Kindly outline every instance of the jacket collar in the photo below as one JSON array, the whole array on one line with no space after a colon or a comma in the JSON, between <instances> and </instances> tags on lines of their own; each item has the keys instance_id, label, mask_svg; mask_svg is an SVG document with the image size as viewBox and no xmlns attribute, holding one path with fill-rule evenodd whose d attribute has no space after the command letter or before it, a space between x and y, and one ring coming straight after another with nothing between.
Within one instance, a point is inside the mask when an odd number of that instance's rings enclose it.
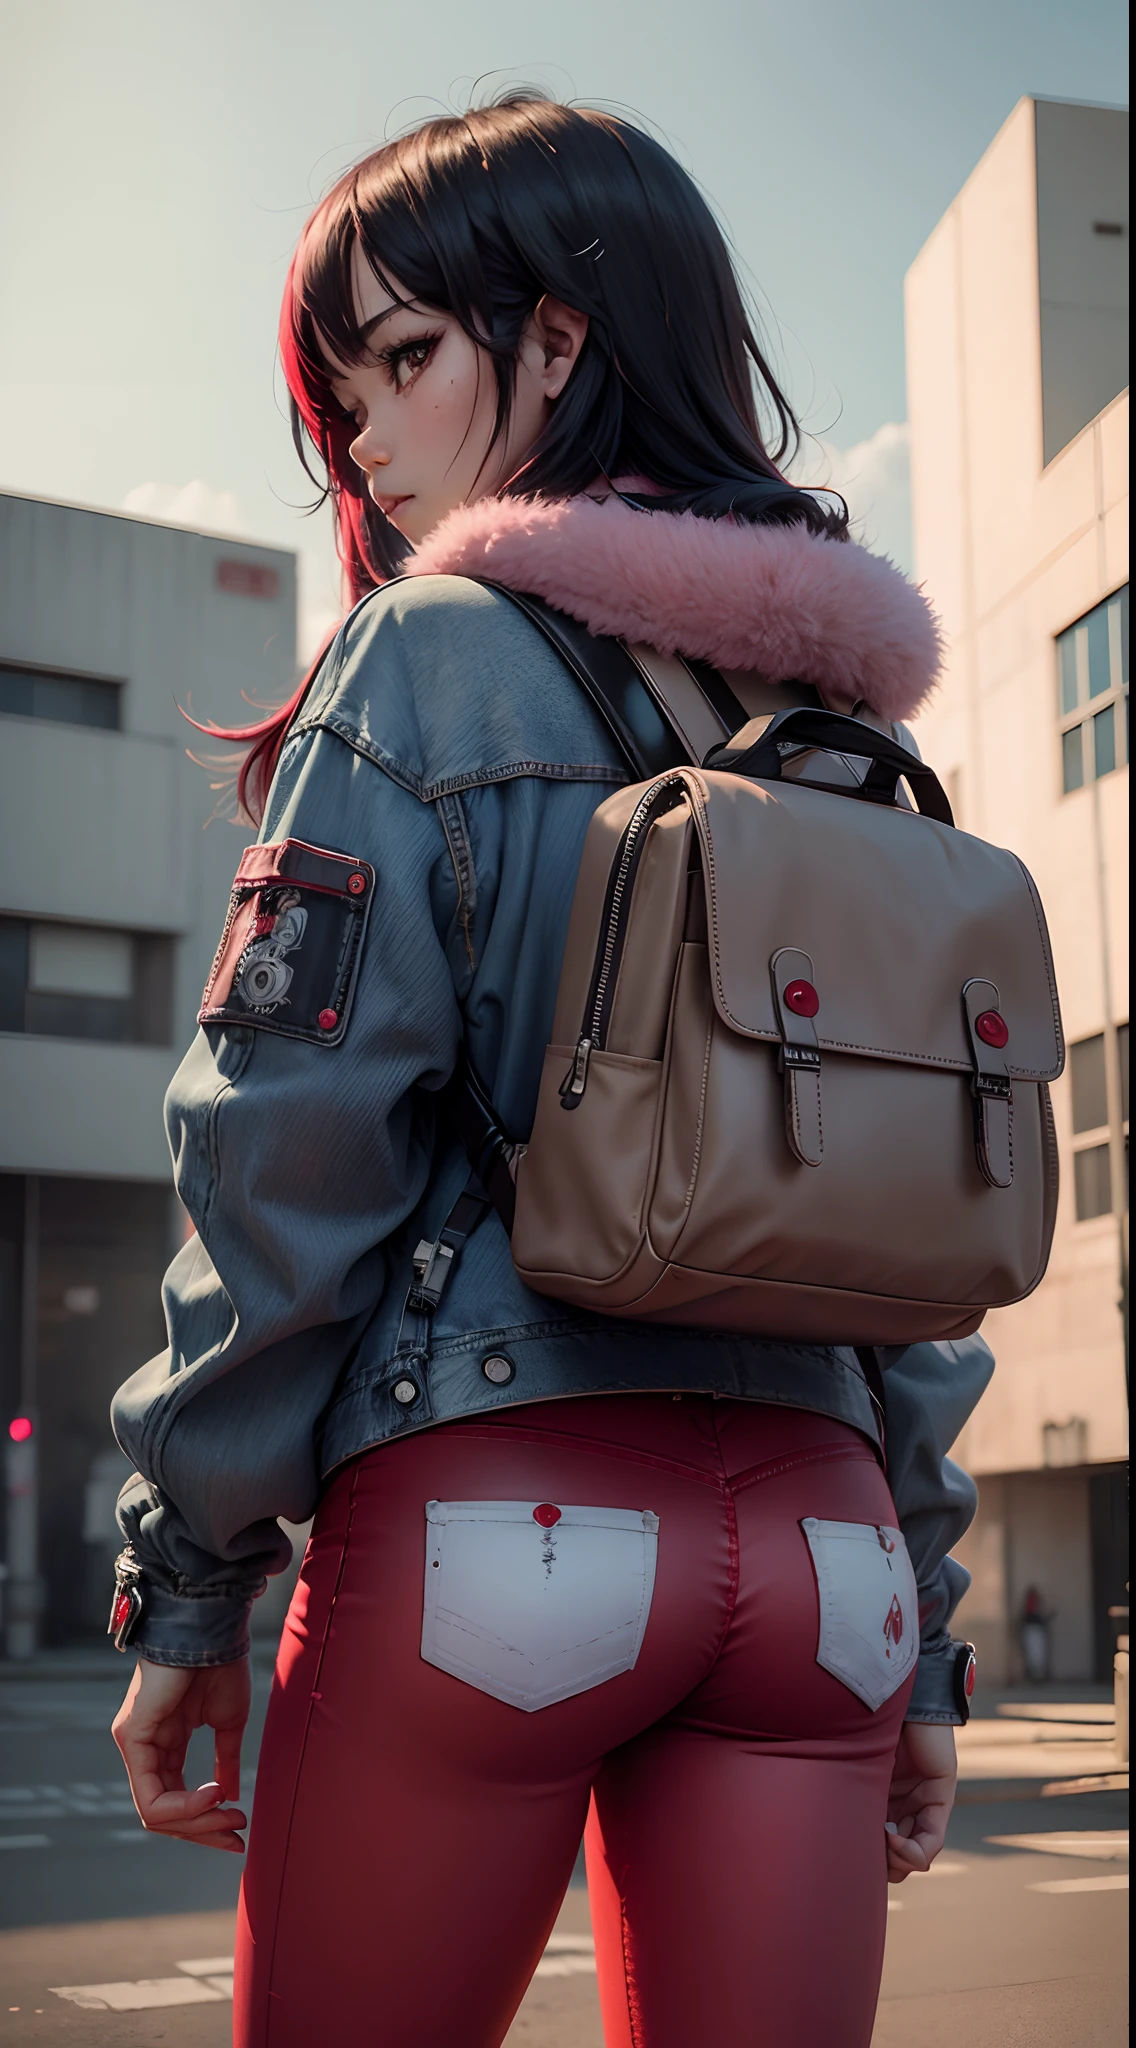
<instances>
[{"instance_id":1,"label":"jacket collar","mask_svg":"<svg viewBox=\"0 0 1136 2048\"><path fill-rule=\"evenodd\" d=\"M936 683L942 656L941 628L925 597L887 560L855 545L812 534L802 526L756 525L635 509L616 496L603 499L582 496L565 500L488 498L454 511L428 535L402 573L476 576L543 599L586 624L591 631L706 660L721 668L757 671L772 681L795 679L867 704L886 720L907 719L923 704Z\"/></svg>"}]
</instances>

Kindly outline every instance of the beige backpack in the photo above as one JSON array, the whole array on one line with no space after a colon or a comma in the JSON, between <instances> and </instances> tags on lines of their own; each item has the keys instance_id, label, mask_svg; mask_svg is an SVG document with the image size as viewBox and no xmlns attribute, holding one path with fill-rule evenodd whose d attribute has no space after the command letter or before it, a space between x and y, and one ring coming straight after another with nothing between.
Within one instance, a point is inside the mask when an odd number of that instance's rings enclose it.
<instances>
[{"instance_id":1,"label":"beige backpack","mask_svg":"<svg viewBox=\"0 0 1136 2048\"><path fill-rule=\"evenodd\" d=\"M889 730L806 703L744 723L745 708L714 672L595 639L533 602L508 593L547 632L600 707L633 766L658 768L600 804L586 837L531 1141L513 1148L470 1079L462 1129L476 1174L507 1220L515 1187L512 1246L517 1271L537 1291L611 1316L863 1346L967 1335L990 1309L1025 1297L1044 1275L1054 1226L1059 1168L1048 1086L1063 1066L1062 1026L1045 920L1034 884L1017 856L956 829L939 781ZM703 767L691 762L711 736Z\"/></svg>"}]
</instances>

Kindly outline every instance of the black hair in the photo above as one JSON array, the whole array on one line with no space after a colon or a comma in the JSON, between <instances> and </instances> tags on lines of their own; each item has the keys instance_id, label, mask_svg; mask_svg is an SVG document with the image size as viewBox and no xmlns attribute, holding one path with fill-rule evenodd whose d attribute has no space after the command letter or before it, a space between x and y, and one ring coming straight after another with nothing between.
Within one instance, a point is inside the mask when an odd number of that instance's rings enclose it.
<instances>
[{"instance_id":1,"label":"black hair","mask_svg":"<svg viewBox=\"0 0 1136 2048\"><path fill-rule=\"evenodd\" d=\"M492 363L497 383L496 435L508 424L521 336L540 299L548 293L588 315L588 335L551 419L506 493L563 497L586 491L599 478L644 480L652 508L755 521L796 521L836 539L847 538L848 510L789 484L778 468L799 443L799 424L757 338L722 231L694 182L666 149L626 119L514 91L462 116L436 118L372 153L340 180L308 224L294 262L281 320L281 345L298 450L314 480L335 499L342 556L353 598L399 568L408 545L374 504L346 450L357 431L331 393L321 342L344 364L365 358L350 270L356 244L385 290L449 312Z\"/></svg>"}]
</instances>

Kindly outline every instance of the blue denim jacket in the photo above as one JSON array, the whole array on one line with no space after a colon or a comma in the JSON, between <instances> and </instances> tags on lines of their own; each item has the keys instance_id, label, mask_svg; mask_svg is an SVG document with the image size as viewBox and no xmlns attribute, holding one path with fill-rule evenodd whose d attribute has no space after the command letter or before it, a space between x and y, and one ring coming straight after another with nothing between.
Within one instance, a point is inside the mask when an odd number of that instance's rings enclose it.
<instances>
[{"instance_id":1,"label":"blue denim jacket","mask_svg":"<svg viewBox=\"0 0 1136 2048\"><path fill-rule=\"evenodd\" d=\"M276 1518L306 1520L330 1471L368 1446L462 1415L561 1395L651 1389L700 1391L813 1408L877 1436L873 1406L853 1350L600 1319L531 1292L516 1275L503 1226L493 1214L468 1242L436 1316L426 1384L410 1408L394 1400L397 1336L417 1241L436 1236L468 1172L437 1105L464 1037L510 1135L528 1136L580 852L594 806L626 777L611 739L576 683L533 625L500 595L463 578L424 577L374 593L346 621L288 738L272 788L261 840L295 839L371 864L377 878L346 1030L336 1043L307 1043L252 1024L205 1026L168 1090L166 1119L178 1190L196 1229L164 1281L170 1347L124 1383L112 1409L117 1437L138 1468L120 1500L120 1524L143 1566L147 1600L136 1646L148 1660L186 1666L226 1661L245 1651L250 1602L291 1554ZM993 1363L981 1339L888 1353L888 1473L920 1587L922 1642L914 1716L951 1720L949 1617L969 1580L947 1554L974 1514L974 1486L944 1455L986 1383ZM486 1356L504 1353L516 1369L509 1385L494 1385L481 1369Z\"/></svg>"}]
</instances>

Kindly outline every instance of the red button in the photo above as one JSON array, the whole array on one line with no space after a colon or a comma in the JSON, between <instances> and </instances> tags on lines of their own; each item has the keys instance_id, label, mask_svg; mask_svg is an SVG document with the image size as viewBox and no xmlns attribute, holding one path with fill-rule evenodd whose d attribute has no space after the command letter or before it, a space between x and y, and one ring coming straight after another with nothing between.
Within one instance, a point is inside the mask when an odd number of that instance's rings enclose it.
<instances>
[{"instance_id":1,"label":"red button","mask_svg":"<svg viewBox=\"0 0 1136 2048\"><path fill-rule=\"evenodd\" d=\"M545 1528L552 1528L561 1518L562 1511L555 1505L548 1503L544 1503L537 1506L533 1512L533 1520Z\"/></svg>"},{"instance_id":2,"label":"red button","mask_svg":"<svg viewBox=\"0 0 1136 2048\"><path fill-rule=\"evenodd\" d=\"M785 989L783 1000L788 1008L796 1014L810 1018L815 1016L819 1009L819 996L813 984L806 980L801 979L790 982Z\"/></svg>"},{"instance_id":3,"label":"red button","mask_svg":"<svg viewBox=\"0 0 1136 2048\"><path fill-rule=\"evenodd\" d=\"M326 1032L333 1030L338 1024L338 1014L335 1010L328 1008L319 1012L318 1021L320 1029Z\"/></svg>"},{"instance_id":4,"label":"red button","mask_svg":"<svg viewBox=\"0 0 1136 2048\"><path fill-rule=\"evenodd\" d=\"M364 892L366 888L366 876L360 872L356 872L349 876L346 884L348 891L354 895L358 895Z\"/></svg>"},{"instance_id":5,"label":"red button","mask_svg":"<svg viewBox=\"0 0 1136 2048\"><path fill-rule=\"evenodd\" d=\"M1008 1042L1009 1033L1005 1020L998 1011L991 1009L980 1014L975 1021L975 1029L978 1036L987 1044L995 1048L1004 1048Z\"/></svg>"}]
</instances>

